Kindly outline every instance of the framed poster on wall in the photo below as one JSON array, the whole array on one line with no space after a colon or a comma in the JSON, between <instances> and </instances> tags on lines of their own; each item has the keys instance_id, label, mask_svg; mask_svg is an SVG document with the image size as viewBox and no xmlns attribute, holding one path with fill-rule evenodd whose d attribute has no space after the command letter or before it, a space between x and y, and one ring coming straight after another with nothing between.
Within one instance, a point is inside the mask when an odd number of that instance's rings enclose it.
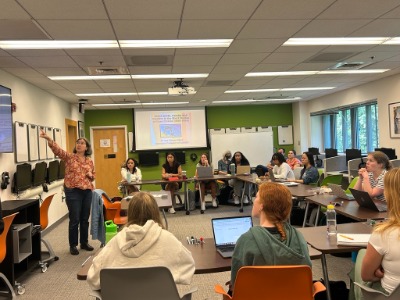
<instances>
[{"instance_id":1,"label":"framed poster on wall","mask_svg":"<svg viewBox=\"0 0 400 300\"><path fill-rule=\"evenodd\" d=\"M397 103L391 103L388 105L389 109L389 117L390 133L390 137L393 138L400 138L400 102L395 102Z\"/></svg>"}]
</instances>

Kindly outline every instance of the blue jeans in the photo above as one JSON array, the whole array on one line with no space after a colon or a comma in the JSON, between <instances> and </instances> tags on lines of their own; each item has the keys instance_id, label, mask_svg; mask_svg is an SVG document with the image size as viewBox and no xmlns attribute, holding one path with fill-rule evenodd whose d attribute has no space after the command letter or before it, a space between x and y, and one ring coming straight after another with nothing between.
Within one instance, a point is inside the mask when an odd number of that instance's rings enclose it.
<instances>
[{"instance_id":1,"label":"blue jeans","mask_svg":"<svg viewBox=\"0 0 400 300\"><path fill-rule=\"evenodd\" d=\"M89 221L89 217L91 208L92 194L92 190L83 190L76 188L68 188L64 186L64 189L66 197L66 202L69 212L69 243L70 247L78 246L78 234L80 230L80 244L84 244L88 243Z\"/></svg>"}]
</instances>

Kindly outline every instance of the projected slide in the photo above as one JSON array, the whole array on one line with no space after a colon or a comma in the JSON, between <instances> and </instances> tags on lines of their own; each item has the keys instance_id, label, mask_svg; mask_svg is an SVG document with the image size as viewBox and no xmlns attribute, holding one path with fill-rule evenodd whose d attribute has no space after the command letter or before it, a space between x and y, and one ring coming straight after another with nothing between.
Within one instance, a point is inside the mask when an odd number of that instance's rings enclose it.
<instances>
[{"instance_id":1,"label":"projected slide","mask_svg":"<svg viewBox=\"0 0 400 300\"><path fill-rule=\"evenodd\" d=\"M206 137L205 114L204 109L195 109L187 110L181 109L179 110L154 110L150 111L144 110L135 110L135 134L136 150L176 149L183 148L206 147Z\"/></svg>"}]
</instances>

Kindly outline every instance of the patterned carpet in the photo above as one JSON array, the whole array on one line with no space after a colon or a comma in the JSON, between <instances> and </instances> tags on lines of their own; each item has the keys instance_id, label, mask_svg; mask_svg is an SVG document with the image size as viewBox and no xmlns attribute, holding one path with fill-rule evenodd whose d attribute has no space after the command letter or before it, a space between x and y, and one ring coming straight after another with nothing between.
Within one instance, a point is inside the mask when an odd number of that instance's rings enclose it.
<instances>
[{"instance_id":1,"label":"patterned carpet","mask_svg":"<svg viewBox=\"0 0 400 300\"><path fill-rule=\"evenodd\" d=\"M77 280L76 274L81 265L91 253L80 249L80 255L76 256L70 256L67 238L68 219L65 219L56 227L45 235L45 239L49 240L60 260L50 264L47 272L41 274L41 269L37 268L29 272L22 278L18 280L26 286L26 293L17 298L23 300L44 299L95 299L89 296L90 290L86 282ZM177 211L176 215L167 214L169 229L179 239L183 241L187 236L204 237L212 237L211 218L228 216L241 215L238 208L233 206L220 206L218 209L210 208L206 210L205 214L201 215L199 210L192 211L188 217L184 211ZM193 277L192 286L198 286L198 291L192 295L194 300L207 299L221 299L221 297L214 293L214 284L219 284L224 285L230 278L229 271L220 273L196 275ZM348 283L349 281L347 275L352 266L351 258L341 258L328 255L327 258L329 274L331 280L343 280ZM316 280L322 277L321 264L319 260L313 260L313 276ZM251 205L244 208L244 214L251 215ZM89 242L98 249L100 245L98 241ZM185 290L189 288L185 286L178 289Z\"/></svg>"}]
</instances>

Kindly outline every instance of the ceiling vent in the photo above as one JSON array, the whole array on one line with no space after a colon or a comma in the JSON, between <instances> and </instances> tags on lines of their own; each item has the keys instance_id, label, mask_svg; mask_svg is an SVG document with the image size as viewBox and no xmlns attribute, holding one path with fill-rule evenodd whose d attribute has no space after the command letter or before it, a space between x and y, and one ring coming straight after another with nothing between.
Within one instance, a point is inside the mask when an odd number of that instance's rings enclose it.
<instances>
[{"instance_id":1,"label":"ceiling vent","mask_svg":"<svg viewBox=\"0 0 400 300\"><path fill-rule=\"evenodd\" d=\"M173 55L137 55L135 56L125 56L125 60L128 66L172 66L173 59Z\"/></svg>"},{"instance_id":2,"label":"ceiling vent","mask_svg":"<svg viewBox=\"0 0 400 300\"><path fill-rule=\"evenodd\" d=\"M88 67L88 74L91 75L95 76L96 75L129 75L129 72L127 68L123 67L104 67L100 66L98 67Z\"/></svg>"},{"instance_id":3,"label":"ceiling vent","mask_svg":"<svg viewBox=\"0 0 400 300\"><path fill-rule=\"evenodd\" d=\"M355 70L360 69L372 64L373 62L340 62L329 68L331 70Z\"/></svg>"}]
</instances>

